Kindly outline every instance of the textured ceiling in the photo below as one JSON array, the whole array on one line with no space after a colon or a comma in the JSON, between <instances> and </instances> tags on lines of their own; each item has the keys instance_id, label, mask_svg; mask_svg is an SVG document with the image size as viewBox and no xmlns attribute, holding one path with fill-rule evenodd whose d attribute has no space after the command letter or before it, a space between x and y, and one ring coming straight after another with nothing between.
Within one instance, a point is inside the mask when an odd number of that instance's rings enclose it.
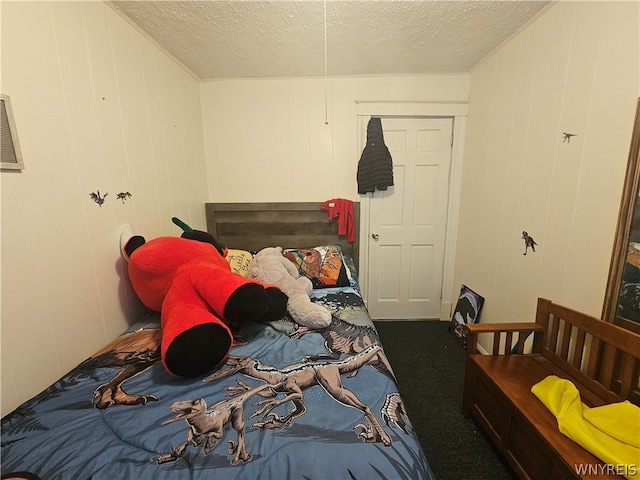
<instances>
[{"instance_id":1,"label":"textured ceiling","mask_svg":"<svg viewBox=\"0 0 640 480\"><path fill-rule=\"evenodd\" d=\"M465 73L503 42L514 35L548 5L550 1L496 0L491 1L433 0L323 0L273 1L255 0L155 1L109 1L112 7L139 27L158 44L202 80L232 78L375 75Z\"/></svg>"}]
</instances>

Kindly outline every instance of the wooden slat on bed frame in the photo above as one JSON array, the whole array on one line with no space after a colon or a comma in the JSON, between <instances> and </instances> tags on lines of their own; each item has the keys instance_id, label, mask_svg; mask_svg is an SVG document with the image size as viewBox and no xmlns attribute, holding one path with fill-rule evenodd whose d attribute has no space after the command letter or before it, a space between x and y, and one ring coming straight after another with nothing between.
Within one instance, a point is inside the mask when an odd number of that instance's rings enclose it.
<instances>
[{"instance_id":1,"label":"wooden slat on bed frame","mask_svg":"<svg viewBox=\"0 0 640 480\"><path fill-rule=\"evenodd\" d=\"M347 242L346 237L337 235L337 219L329 221L328 213L320 208L321 202L281 202L277 203L206 203L207 230L229 248L246 250L254 252L270 246L280 246L284 248L309 248L321 245L337 243L342 246L343 251L352 255L357 266L358 264L359 243L357 237L359 230L360 204L354 201L356 241L352 243Z\"/></svg>"}]
</instances>

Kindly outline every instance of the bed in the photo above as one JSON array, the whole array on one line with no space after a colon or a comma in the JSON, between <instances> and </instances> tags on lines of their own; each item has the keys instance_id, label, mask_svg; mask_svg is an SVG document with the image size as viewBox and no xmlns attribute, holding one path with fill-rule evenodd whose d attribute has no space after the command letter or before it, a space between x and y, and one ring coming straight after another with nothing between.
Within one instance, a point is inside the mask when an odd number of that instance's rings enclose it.
<instances>
[{"instance_id":1,"label":"bed","mask_svg":"<svg viewBox=\"0 0 640 480\"><path fill-rule=\"evenodd\" d=\"M270 245L291 248L293 256L302 249L331 246L342 252L348 281L312 290L311 299L332 311L332 325L318 331L296 326L288 317L266 324L251 324L244 328L226 363L204 377L187 380L170 377L159 362L159 315L153 311L44 391L2 419L2 478L79 479L273 479L427 479L434 478L405 410L392 371L360 295L355 265L358 260L357 242L350 244L336 233L336 220L330 221L317 203L281 203L273 204L206 204L208 230L235 252L240 274L242 252L253 252ZM354 209L356 223L360 212L357 202Z\"/></svg>"}]
</instances>

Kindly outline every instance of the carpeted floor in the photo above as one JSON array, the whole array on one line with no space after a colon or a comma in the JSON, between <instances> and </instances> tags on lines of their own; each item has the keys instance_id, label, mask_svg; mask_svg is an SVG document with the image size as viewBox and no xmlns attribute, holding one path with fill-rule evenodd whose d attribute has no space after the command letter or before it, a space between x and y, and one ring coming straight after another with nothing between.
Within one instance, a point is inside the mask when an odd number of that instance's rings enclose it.
<instances>
[{"instance_id":1,"label":"carpeted floor","mask_svg":"<svg viewBox=\"0 0 640 480\"><path fill-rule=\"evenodd\" d=\"M379 332L382 344L396 375L400 392L413 425L422 445L435 477L439 480L509 480L517 478L498 452L473 420L464 418L461 412L463 385L465 350L447 330L448 322L430 321L376 321L375 325Z\"/></svg>"}]
</instances>

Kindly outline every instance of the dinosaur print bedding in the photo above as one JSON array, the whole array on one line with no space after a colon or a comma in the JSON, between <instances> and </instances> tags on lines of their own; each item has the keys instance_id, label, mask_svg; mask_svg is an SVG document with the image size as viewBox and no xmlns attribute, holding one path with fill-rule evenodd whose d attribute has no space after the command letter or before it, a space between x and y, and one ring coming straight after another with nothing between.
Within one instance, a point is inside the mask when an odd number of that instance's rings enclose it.
<instances>
[{"instance_id":1,"label":"dinosaur print bedding","mask_svg":"<svg viewBox=\"0 0 640 480\"><path fill-rule=\"evenodd\" d=\"M226 363L205 377L185 381L169 376L159 362L159 316L153 313L38 395L2 419L2 477L15 472L16 478L113 480L118 479L307 479L427 479L434 478L407 416L388 361L360 295L355 274L347 286L312 291L312 299L332 311L332 324L318 331L299 327L286 318L269 324L247 325Z\"/></svg>"}]
</instances>

